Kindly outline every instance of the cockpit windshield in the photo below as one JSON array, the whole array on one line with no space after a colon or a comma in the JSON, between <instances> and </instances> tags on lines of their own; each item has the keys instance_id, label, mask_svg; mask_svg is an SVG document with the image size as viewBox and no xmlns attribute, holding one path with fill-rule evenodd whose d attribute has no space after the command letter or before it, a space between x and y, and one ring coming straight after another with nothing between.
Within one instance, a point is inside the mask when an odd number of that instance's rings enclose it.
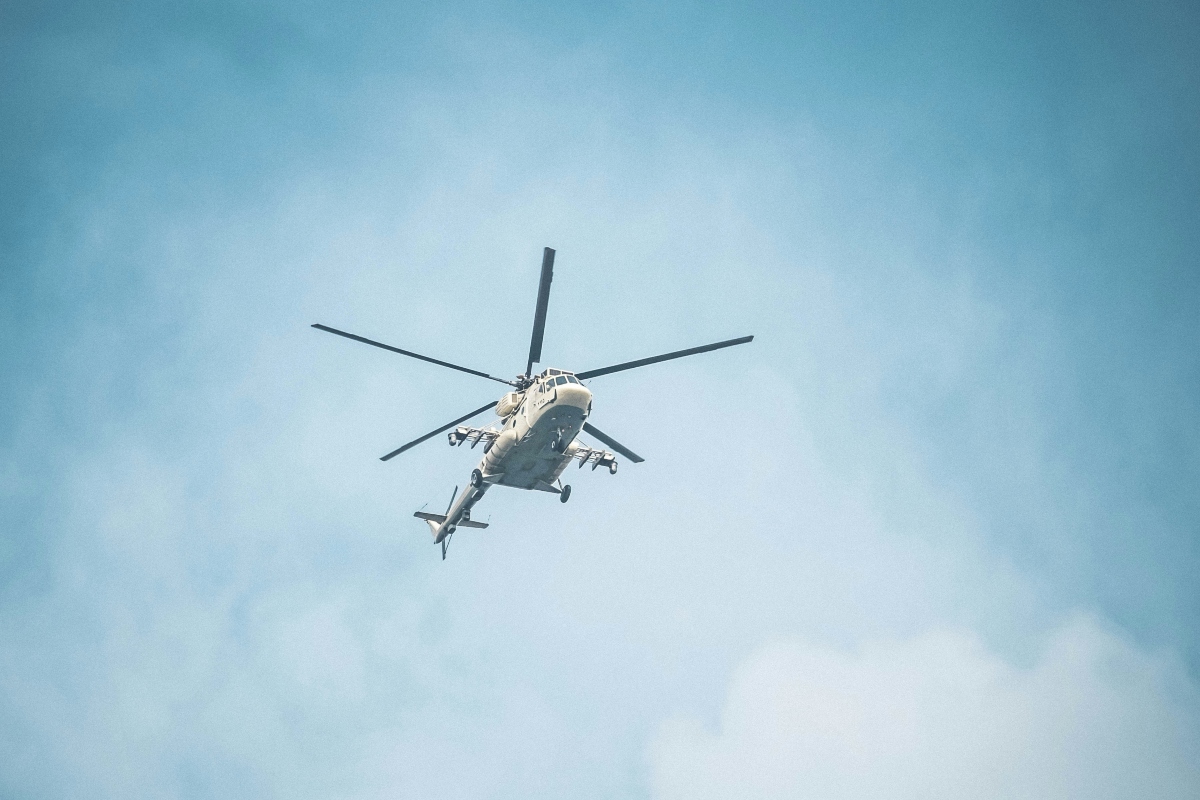
<instances>
[{"instance_id":1,"label":"cockpit windshield","mask_svg":"<svg viewBox=\"0 0 1200 800\"><path fill-rule=\"evenodd\" d=\"M557 369L548 369L539 376L538 384L540 391L547 391L556 386L563 385L569 383L582 384L575 376Z\"/></svg>"}]
</instances>

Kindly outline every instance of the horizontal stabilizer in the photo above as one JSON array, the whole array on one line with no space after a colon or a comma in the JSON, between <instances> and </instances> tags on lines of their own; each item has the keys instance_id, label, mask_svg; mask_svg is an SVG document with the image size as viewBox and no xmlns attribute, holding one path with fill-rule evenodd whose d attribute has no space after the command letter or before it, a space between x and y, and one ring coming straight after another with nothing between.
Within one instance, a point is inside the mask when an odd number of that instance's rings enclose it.
<instances>
[{"instance_id":1,"label":"horizontal stabilizer","mask_svg":"<svg viewBox=\"0 0 1200 800\"><path fill-rule=\"evenodd\" d=\"M420 518L429 522L444 523L446 519L446 515L420 511L414 512L414 517ZM461 520L457 523L457 527L482 528L487 528L489 523L483 523L467 519L468 520Z\"/></svg>"}]
</instances>

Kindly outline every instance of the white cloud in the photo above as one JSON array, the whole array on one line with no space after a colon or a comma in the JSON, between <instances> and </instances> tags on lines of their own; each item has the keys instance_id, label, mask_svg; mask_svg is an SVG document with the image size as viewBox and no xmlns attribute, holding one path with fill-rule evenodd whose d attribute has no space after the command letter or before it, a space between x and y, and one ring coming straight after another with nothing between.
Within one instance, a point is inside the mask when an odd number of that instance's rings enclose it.
<instances>
[{"instance_id":1,"label":"white cloud","mask_svg":"<svg viewBox=\"0 0 1200 800\"><path fill-rule=\"evenodd\" d=\"M1014 664L987 650L973 635L955 631L932 632L906 641L875 643L851 652L793 642L770 646L753 655L736 671L716 734L692 719L673 719L662 726L651 748L654 794L659 800L714 798L1179 798L1200 796L1200 734L1194 725L1197 695L1175 663L1149 655L1102 629L1090 618L1078 618L1055 632L1031 667Z\"/></svg>"}]
</instances>

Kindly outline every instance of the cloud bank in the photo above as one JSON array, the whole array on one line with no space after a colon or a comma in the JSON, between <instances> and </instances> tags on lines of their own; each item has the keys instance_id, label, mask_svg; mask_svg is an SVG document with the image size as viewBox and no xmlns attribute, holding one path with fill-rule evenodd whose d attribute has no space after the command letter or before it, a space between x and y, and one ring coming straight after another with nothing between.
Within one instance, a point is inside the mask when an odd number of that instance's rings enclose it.
<instances>
[{"instance_id":1,"label":"cloud bank","mask_svg":"<svg viewBox=\"0 0 1200 800\"><path fill-rule=\"evenodd\" d=\"M1100 627L1092 618L1078 617L1054 632L1033 664L1022 666L988 651L974 635L954 630L935 631L903 641L874 642L850 651L792 642L764 647L740 666L733 680L717 732L692 719L678 718L662 726L651 750L655 796L661 800L713 798L1127 798L1196 796L1200 761L1200 739L1196 726L1197 696L1174 662L1150 656Z\"/></svg>"}]
</instances>

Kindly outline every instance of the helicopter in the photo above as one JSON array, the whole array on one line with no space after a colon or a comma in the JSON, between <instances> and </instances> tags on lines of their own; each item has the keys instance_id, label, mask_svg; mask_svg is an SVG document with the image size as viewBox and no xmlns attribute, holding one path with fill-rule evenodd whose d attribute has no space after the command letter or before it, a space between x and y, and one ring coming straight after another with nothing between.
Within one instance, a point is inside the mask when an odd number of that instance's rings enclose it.
<instances>
[{"instance_id":1,"label":"helicopter","mask_svg":"<svg viewBox=\"0 0 1200 800\"><path fill-rule=\"evenodd\" d=\"M426 521L445 561L449 541L458 528L487 528L489 524L471 519L471 511L492 485L555 493L564 504L571 496L571 486L560 481L567 466L577 461L579 469L591 463L592 471L603 466L615 475L618 467L616 453L637 464L644 459L588 422L592 409L592 392L583 382L604 375L751 342L754 336L746 336L581 372L547 369L535 375L532 366L540 362L556 250L545 246L526 370L511 380L430 357L320 324L310 326L316 329L416 359L508 385L512 391L380 457L385 462L446 431L451 447L469 443L472 449L482 443L483 457L460 494L457 486L444 515L418 510L413 516ZM462 425L493 407L499 419L479 428ZM612 450L598 449L576 440L582 431Z\"/></svg>"}]
</instances>

